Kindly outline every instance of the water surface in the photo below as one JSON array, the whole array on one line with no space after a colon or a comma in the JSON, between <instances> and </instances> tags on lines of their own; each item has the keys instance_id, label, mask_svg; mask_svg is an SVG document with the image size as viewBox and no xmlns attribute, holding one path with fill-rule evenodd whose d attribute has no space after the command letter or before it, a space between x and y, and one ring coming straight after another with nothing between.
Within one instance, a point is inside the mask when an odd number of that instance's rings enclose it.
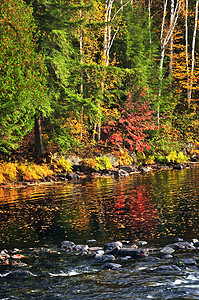
<instances>
[{"instance_id":1,"label":"water surface","mask_svg":"<svg viewBox=\"0 0 199 300\"><path fill-rule=\"evenodd\" d=\"M23 262L27 264L26 268L32 272L35 276L24 278L11 278L7 274L11 271L12 267L0 267L0 299L164 299L199 299L199 278L198 269L183 270L181 275L173 273L158 274L154 268L154 261L147 259L137 261L131 260L127 262L123 261L121 269L109 271L101 270L101 266L96 264L91 256L70 255L61 251L58 246L62 240L71 240L77 243L84 244L87 239L95 238L98 245L102 245L107 241L128 240L132 243L137 240L147 240L149 247L159 247L172 242L174 237L181 237L186 240L199 237L199 208L198 204L199 198L199 167L190 169L154 172L145 174L136 174L120 179L108 178L98 178L88 181L44 184L18 188L0 188L0 249L8 249L19 248L25 256ZM168 264L168 261L161 260L156 262L155 267L161 264ZM177 263L177 255L171 263ZM199 254L195 253L196 259Z\"/></svg>"}]
</instances>

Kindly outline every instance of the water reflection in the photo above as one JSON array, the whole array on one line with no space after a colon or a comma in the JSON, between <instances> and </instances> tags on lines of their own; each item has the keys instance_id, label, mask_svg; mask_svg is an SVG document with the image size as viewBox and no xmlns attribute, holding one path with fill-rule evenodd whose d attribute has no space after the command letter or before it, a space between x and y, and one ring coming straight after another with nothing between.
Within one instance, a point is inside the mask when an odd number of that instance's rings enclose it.
<instances>
[{"instance_id":1,"label":"water reflection","mask_svg":"<svg viewBox=\"0 0 199 300\"><path fill-rule=\"evenodd\" d=\"M80 183L70 183L32 186L24 188L0 188L0 244L6 247L14 247L29 246L46 242L57 243L62 239L68 238L80 242L92 237L96 238L100 242L119 239L146 239L151 242L159 240L165 244L165 239L171 240L171 236L183 236L187 239L197 237L198 233L198 221L199 211L198 207L199 193L198 177L199 173L199 168L176 171L164 171L143 175L137 174L118 180L111 178L98 178L89 182L85 180Z\"/></svg>"}]
</instances>

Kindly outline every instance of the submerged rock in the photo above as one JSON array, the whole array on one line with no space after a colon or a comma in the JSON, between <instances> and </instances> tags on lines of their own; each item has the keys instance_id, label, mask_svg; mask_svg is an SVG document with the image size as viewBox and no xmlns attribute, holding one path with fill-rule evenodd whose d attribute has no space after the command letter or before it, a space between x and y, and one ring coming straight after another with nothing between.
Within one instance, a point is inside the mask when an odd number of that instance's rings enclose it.
<instances>
[{"instance_id":1,"label":"submerged rock","mask_svg":"<svg viewBox=\"0 0 199 300\"><path fill-rule=\"evenodd\" d=\"M146 245L147 245L147 241L137 241L136 240L135 245L139 247Z\"/></svg>"},{"instance_id":2,"label":"submerged rock","mask_svg":"<svg viewBox=\"0 0 199 300\"><path fill-rule=\"evenodd\" d=\"M8 276L17 277L22 276L26 276L24 277L29 276L34 276L33 273L32 273L28 270L12 270L14 271L10 271L7 275Z\"/></svg>"},{"instance_id":3,"label":"submerged rock","mask_svg":"<svg viewBox=\"0 0 199 300\"><path fill-rule=\"evenodd\" d=\"M122 267L122 265L114 263L107 263L103 265L102 264L102 269L117 269Z\"/></svg>"},{"instance_id":4,"label":"submerged rock","mask_svg":"<svg viewBox=\"0 0 199 300\"><path fill-rule=\"evenodd\" d=\"M176 272L180 272L180 273L182 272L180 268L178 266L174 265L161 265L163 266L159 266L153 270L159 271L162 272L166 273L164 272L171 272L175 271Z\"/></svg>"},{"instance_id":5,"label":"submerged rock","mask_svg":"<svg viewBox=\"0 0 199 300\"><path fill-rule=\"evenodd\" d=\"M62 249L71 250L76 246L74 242L70 241L62 241L60 245Z\"/></svg>"},{"instance_id":6,"label":"submerged rock","mask_svg":"<svg viewBox=\"0 0 199 300\"><path fill-rule=\"evenodd\" d=\"M88 244L92 244L98 242L94 239L88 239L90 240L86 240L87 245Z\"/></svg>"},{"instance_id":7,"label":"submerged rock","mask_svg":"<svg viewBox=\"0 0 199 300\"><path fill-rule=\"evenodd\" d=\"M134 249L128 248L124 248L120 250L118 254L119 256L124 257L129 256L133 258L140 258L146 256L147 256L147 251L146 251L143 249Z\"/></svg>"},{"instance_id":8,"label":"submerged rock","mask_svg":"<svg viewBox=\"0 0 199 300\"><path fill-rule=\"evenodd\" d=\"M178 242L176 243L167 245L167 247L169 247L175 250L192 250L196 249L195 246L194 247L191 243L187 242Z\"/></svg>"},{"instance_id":9,"label":"submerged rock","mask_svg":"<svg viewBox=\"0 0 199 300\"><path fill-rule=\"evenodd\" d=\"M85 252L89 250L89 249L88 245L75 245L73 249L79 252Z\"/></svg>"},{"instance_id":10,"label":"submerged rock","mask_svg":"<svg viewBox=\"0 0 199 300\"><path fill-rule=\"evenodd\" d=\"M180 242L184 242L185 241L181 238L177 237L174 238L174 243Z\"/></svg>"},{"instance_id":11,"label":"submerged rock","mask_svg":"<svg viewBox=\"0 0 199 300\"><path fill-rule=\"evenodd\" d=\"M110 255L104 254L106 255L95 255L95 261L98 262L115 261L113 260L115 260L115 256L114 255Z\"/></svg>"},{"instance_id":12,"label":"submerged rock","mask_svg":"<svg viewBox=\"0 0 199 300\"><path fill-rule=\"evenodd\" d=\"M170 259L174 257L170 254L167 254L162 257L165 259Z\"/></svg>"},{"instance_id":13,"label":"submerged rock","mask_svg":"<svg viewBox=\"0 0 199 300\"><path fill-rule=\"evenodd\" d=\"M197 263L196 260L193 258L184 258L186 259L181 259L180 258L179 263L180 267L182 265L188 266L186 265L193 265L191 266L195 265L196 267Z\"/></svg>"}]
</instances>

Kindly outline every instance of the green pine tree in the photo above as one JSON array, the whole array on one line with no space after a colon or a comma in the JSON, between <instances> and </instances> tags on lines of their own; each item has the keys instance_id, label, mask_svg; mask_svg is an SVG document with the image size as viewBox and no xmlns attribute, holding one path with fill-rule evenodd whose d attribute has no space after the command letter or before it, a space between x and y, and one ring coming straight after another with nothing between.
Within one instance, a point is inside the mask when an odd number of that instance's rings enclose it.
<instances>
[{"instance_id":1,"label":"green pine tree","mask_svg":"<svg viewBox=\"0 0 199 300\"><path fill-rule=\"evenodd\" d=\"M42 57L36 51L37 46L34 37L36 29L32 15L32 9L21 0L2 0L0 4L1 27L0 28L0 79L0 150L5 152L17 148L19 143L22 139L33 127L35 122L41 115L45 116L49 113L50 107L46 91L46 77L45 79L46 69Z\"/></svg>"}]
</instances>

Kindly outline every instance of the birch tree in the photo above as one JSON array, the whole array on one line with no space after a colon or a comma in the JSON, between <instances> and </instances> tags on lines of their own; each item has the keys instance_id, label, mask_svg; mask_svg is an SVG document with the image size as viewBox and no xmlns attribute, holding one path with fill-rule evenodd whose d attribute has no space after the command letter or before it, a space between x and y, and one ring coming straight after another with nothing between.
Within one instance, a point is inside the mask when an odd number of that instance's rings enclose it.
<instances>
[{"instance_id":1,"label":"birch tree","mask_svg":"<svg viewBox=\"0 0 199 300\"><path fill-rule=\"evenodd\" d=\"M181 0L177 0L175 8L171 18L169 28L167 29L165 25L165 21L167 12L167 8L168 0L165 0L164 3L163 15L162 22L160 37L161 47L160 68L159 66L159 87L158 94L157 113L157 122L159 127L160 117L160 101L162 93L163 70L163 64L165 55L165 51L168 44L174 31L179 15L179 14L181 7Z\"/></svg>"},{"instance_id":2,"label":"birch tree","mask_svg":"<svg viewBox=\"0 0 199 300\"><path fill-rule=\"evenodd\" d=\"M193 35L192 43L191 62L191 69L190 80L188 77L188 81L190 84L188 88L188 104L190 104L191 99L192 95L193 83L194 74L195 60L195 53L196 35L197 31L198 17L198 6L199 0L196 0L195 15L195 19ZM188 69L187 70L187 74L189 74L189 69ZM188 68L188 62L187 63L187 68ZM187 0L186 0L187 2L189 1Z\"/></svg>"},{"instance_id":3,"label":"birch tree","mask_svg":"<svg viewBox=\"0 0 199 300\"><path fill-rule=\"evenodd\" d=\"M170 65L169 63L170 73L169 71L170 75L170 92L172 88L172 77L173 61L173 35L171 35L170 46ZM174 15L174 0L171 0L171 10L170 23L174 22L173 21Z\"/></svg>"},{"instance_id":4,"label":"birch tree","mask_svg":"<svg viewBox=\"0 0 199 300\"><path fill-rule=\"evenodd\" d=\"M110 56L110 52L114 41L120 28L119 24L117 24L117 16L121 13L122 13L124 7L128 5L131 1L132 0L130 0L123 4L122 0L120 3L119 8L117 8L117 4L115 0L105 0L105 5L104 22L105 26L104 27L104 36L103 57L103 65L104 67L108 67L109 66ZM95 134L98 128L98 130L97 136L98 142L101 138L101 128L100 121L99 123L94 125L93 138L95 138ZM104 83L106 75L105 76L106 71L104 68L104 73L103 78L101 85L102 85L102 96L104 92ZM113 27L115 27L116 28L113 34ZM113 13L113 6L114 8L115 13Z\"/></svg>"}]
</instances>

